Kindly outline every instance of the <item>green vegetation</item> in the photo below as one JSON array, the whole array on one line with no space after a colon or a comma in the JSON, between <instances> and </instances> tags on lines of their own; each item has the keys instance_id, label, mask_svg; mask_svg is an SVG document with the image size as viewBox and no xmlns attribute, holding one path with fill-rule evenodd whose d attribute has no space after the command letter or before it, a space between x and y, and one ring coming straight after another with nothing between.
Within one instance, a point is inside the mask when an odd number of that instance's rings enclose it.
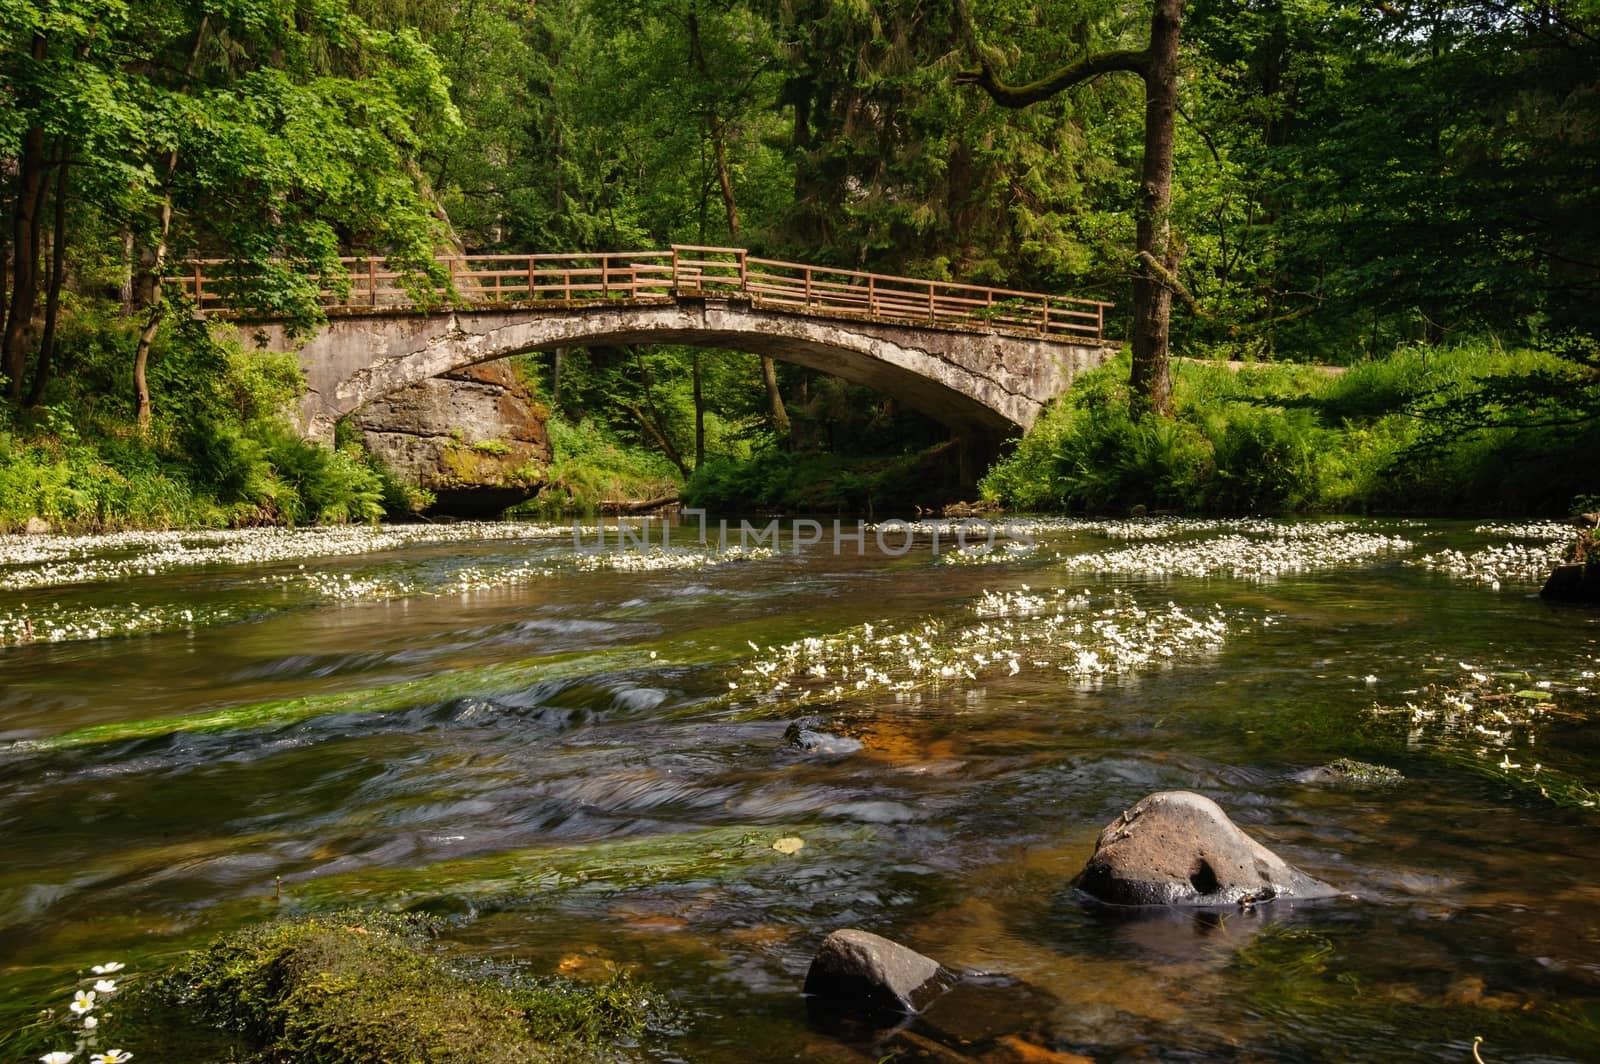
<instances>
[{"instance_id":1,"label":"green vegetation","mask_svg":"<svg viewBox=\"0 0 1600 1064\"><path fill-rule=\"evenodd\" d=\"M556 979L491 981L463 976L424 950L427 922L375 913L346 913L295 920L242 931L218 940L170 976L162 990L174 1003L211 1025L242 1034L265 1059L329 1064L353 1060L568 1061L591 1059L597 1047L639 1036L651 1011L646 994L624 977L593 987Z\"/></svg>"},{"instance_id":2,"label":"green vegetation","mask_svg":"<svg viewBox=\"0 0 1600 1064\"><path fill-rule=\"evenodd\" d=\"M1121 514L1135 508L1229 513L1397 511L1565 512L1593 482L1600 445L1600 421L1569 418L1594 384L1556 356L1534 352L1508 352L1481 343L1444 350L1417 345L1339 373L1286 365L1174 364L1176 418L1132 421L1119 398L1127 368L1117 362L1087 375L983 481L984 494L1021 509L1064 509ZM1546 397L1507 405L1494 396L1504 381L1549 378L1562 396L1552 412ZM1468 425L1458 412L1473 406L1478 412Z\"/></svg>"},{"instance_id":3,"label":"green vegetation","mask_svg":"<svg viewBox=\"0 0 1600 1064\"><path fill-rule=\"evenodd\" d=\"M348 257L383 256L423 301L449 298L435 255L731 244L782 259L1111 299L1106 329L1138 350L1137 384L1091 380L1097 398L1164 412L1166 333L1176 356L1357 365L1348 385L1211 384L1177 362L1175 420L1093 416L1074 398L989 483L989 491L1024 506L1246 509L1560 507L1600 488L1571 462L1547 491L1518 480L1536 463L1579 453L1597 415L1600 214L1600 18L1590 3L1510 10L1491 0L1253 6L1233 0L960 4L626 0L421 4L391 0L0 1L0 336L0 529L40 517L65 528L369 520L429 505L346 445L331 452L298 443L285 420L294 368L203 333L169 275L181 257L222 259L214 294L308 333L323 321L322 294L349 286ZM626 344L530 357L558 451L540 512L583 511L685 491L710 506L824 510L937 504L965 491L933 449L953 441L946 426L818 372L733 353ZM492 442L460 449L463 468L495 456Z\"/></svg>"},{"instance_id":4,"label":"green vegetation","mask_svg":"<svg viewBox=\"0 0 1600 1064\"><path fill-rule=\"evenodd\" d=\"M623 442L615 432L590 419L573 424L561 419L548 422L553 456L546 485L533 501L516 512L540 515L578 514L591 515L599 512L602 502L620 500L649 500L675 495L682 477L662 454Z\"/></svg>"},{"instance_id":5,"label":"green vegetation","mask_svg":"<svg viewBox=\"0 0 1600 1064\"><path fill-rule=\"evenodd\" d=\"M332 451L300 440L285 418L302 386L294 357L245 351L236 339L189 324L160 333L152 349L151 381L167 399L144 430L139 428L129 393L116 379L137 337L129 323L97 320L75 323L84 330L70 390L52 404L14 415L0 406L0 531L18 530L35 516L62 530L93 531L133 527L200 526L227 527L253 524L370 521L384 514L383 498L404 492L351 444Z\"/></svg>"}]
</instances>

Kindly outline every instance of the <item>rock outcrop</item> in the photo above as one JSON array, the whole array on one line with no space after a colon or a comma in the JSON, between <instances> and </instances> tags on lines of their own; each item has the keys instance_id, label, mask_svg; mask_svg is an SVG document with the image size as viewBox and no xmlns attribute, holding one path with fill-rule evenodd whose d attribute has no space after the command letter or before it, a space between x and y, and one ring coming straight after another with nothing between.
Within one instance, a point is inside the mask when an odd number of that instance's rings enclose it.
<instances>
[{"instance_id":1,"label":"rock outcrop","mask_svg":"<svg viewBox=\"0 0 1600 1064\"><path fill-rule=\"evenodd\" d=\"M1337 893L1334 888L1297 870L1240 830L1214 801L1193 792L1173 791L1151 794L1111 822L1098 837L1095 851L1076 880L1076 887L1104 903L1135 906L1164 905L1212 906L1250 904L1275 899L1302 899L1328 897Z\"/></svg>"},{"instance_id":2,"label":"rock outcrop","mask_svg":"<svg viewBox=\"0 0 1600 1064\"><path fill-rule=\"evenodd\" d=\"M1554 601L1588 603L1600 603L1600 540L1593 525L1600 520L1600 514L1580 514L1572 520L1580 529L1574 542L1567 550L1566 563L1555 568L1541 590L1541 597Z\"/></svg>"},{"instance_id":3,"label":"rock outcrop","mask_svg":"<svg viewBox=\"0 0 1600 1064\"><path fill-rule=\"evenodd\" d=\"M551 453L543 416L508 362L500 361L480 364L416 384L368 404L350 417L368 450L404 480L432 492L436 500L428 513L467 517L490 517L534 496L545 481Z\"/></svg>"},{"instance_id":4,"label":"rock outcrop","mask_svg":"<svg viewBox=\"0 0 1600 1064\"><path fill-rule=\"evenodd\" d=\"M953 981L938 962L882 936L856 929L841 929L828 935L813 958L804 986L804 993L827 1005L866 1015L894 1016L914 1013L947 989Z\"/></svg>"}]
</instances>

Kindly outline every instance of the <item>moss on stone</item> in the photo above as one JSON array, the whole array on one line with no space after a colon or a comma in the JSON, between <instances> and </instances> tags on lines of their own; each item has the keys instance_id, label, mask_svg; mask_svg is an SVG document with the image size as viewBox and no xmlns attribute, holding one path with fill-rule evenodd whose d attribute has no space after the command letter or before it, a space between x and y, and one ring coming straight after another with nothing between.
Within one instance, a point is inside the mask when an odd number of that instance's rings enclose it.
<instances>
[{"instance_id":1,"label":"moss on stone","mask_svg":"<svg viewBox=\"0 0 1600 1064\"><path fill-rule=\"evenodd\" d=\"M416 918L364 913L306 918L249 929L226 936L199 953L164 982L165 997L205 1023L238 1033L256 1048L255 1061L306 1064L363 1061L414 1064L426 1062L578 1061L604 1059L604 1047L635 1040L645 1025L649 999L624 978L596 986L552 978L528 981L468 977L424 951L428 924Z\"/></svg>"}]
</instances>

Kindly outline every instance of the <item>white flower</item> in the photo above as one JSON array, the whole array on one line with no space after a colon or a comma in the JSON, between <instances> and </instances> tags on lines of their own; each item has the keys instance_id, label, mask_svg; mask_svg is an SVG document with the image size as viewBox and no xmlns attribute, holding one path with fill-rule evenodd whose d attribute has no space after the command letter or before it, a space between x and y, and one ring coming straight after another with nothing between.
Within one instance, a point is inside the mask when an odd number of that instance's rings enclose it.
<instances>
[{"instance_id":1,"label":"white flower","mask_svg":"<svg viewBox=\"0 0 1600 1064\"><path fill-rule=\"evenodd\" d=\"M97 975L110 975L121 970L126 966L122 963L113 961L98 965L92 966L91 971Z\"/></svg>"},{"instance_id":2,"label":"white flower","mask_svg":"<svg viewBox=\"0 0 1600 1064\"><path fill-rule=\"evenodd\" d=\"M83 1021L83 1027L87 1030L94 1030L98 1025L98 1019L91 1015L85 1017Z\"/></svg>"},{"instance_id":3,"label":"white flower","mask_svg":"<svg viewBox=\"0 0 1600 1064\"><path fill-rule=\"evenodd\" d=\"M121 1049L112 1049L103 1054L95 1054L90 1057L90 1064L120 1064L131 1059L132 1054Z\"/></svg>"},{"instance_id":4,"label":"white flower","mask_svg":"<svg viewBox=\"0 0 1600 1064\"><path fill-rule=\"evenodd\" d=\"M74 1059L75 1054L62 1051L56 1051L47 1054L39 1059L42 1064L67 1064Z\"/></svg>"},{"instance_id":5,"label":"white flower","mask_svg":"<svg viewBox=\"0 0 1600 1064\"><path fill-rule=\"evenodd\" d=\"M80 990L75 993L74 998L69 1007L73 1013L81 1015L93 1009L95 1004L96 993L92 991L84 991Z\"/></svg>"},{"instance_id":6,"label":"white flower","mask_svg":"<svg viewBox=\"0 0 1600 1064\"><path fill-rule=\"evenodd\" d=\"M116 989L116 980L102 979L95 982L93 989L99 993L108 995L114 993Z\"/></svg>"}]
</instances>

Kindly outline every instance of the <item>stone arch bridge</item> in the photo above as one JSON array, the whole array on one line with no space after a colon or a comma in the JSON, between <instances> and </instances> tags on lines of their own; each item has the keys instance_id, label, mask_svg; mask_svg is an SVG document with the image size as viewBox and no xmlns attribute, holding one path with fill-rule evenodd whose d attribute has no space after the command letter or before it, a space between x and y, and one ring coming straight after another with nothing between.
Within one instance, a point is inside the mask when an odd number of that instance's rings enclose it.
<instances>
[{"instance_id":1,"label":"stone arch bridge","mask_svg":"<svg viewBox=\"0 0 1600 1064\"><path fill-rule=\"evenodd\" d=\"M194 260L172 279L205 315L234 316L270 349L296 351L309 386L300 410L302 430L309 436L331 439L335 422L375 399L428 378L519 353L589 345L677 344L738 350L804 365L884 392L951 427L959 438L995 442L1029 427L1046 404L1067 389L1077 373L1102 363L1115 348L1103 341L1105 302L841 270L756 258L741 249L677 246L663 252L441 257L439 279L430 286L368 257L344 259L351 284L322 292L329 321L311 340L297 344L279 322L236 311L239 279L222 260Z\"/></svg>"}]
</instances>

